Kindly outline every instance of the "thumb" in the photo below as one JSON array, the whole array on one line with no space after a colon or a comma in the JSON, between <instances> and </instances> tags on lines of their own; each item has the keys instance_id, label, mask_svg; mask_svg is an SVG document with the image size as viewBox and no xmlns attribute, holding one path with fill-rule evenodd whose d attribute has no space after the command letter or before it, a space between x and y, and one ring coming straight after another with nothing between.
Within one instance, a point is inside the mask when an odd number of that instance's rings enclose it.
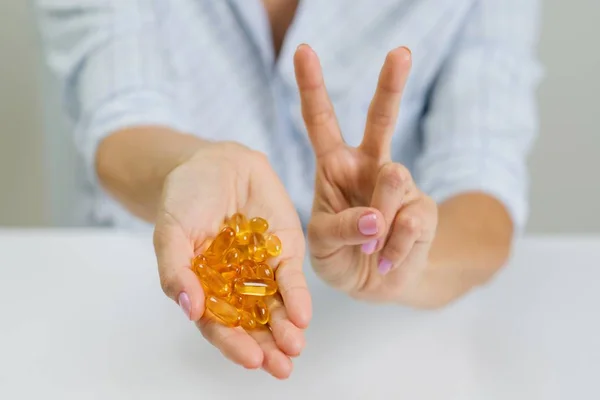
<instances>
[{"instance_id":1,"label":"thumb","mask_svg":"<svg viewBox=\"0 0 600 400\"><path fill-rule=\"evenodd\" d=\"M205 307L205 294L198 279L191 269L191 262L194 255L194 250L190 241L179 226L158 221L154 233L153 241L158 264L161 287L165 294L179 305L188 319L196 321L202 317Z\"/></svg>"},{"instance_id":2,"label":"thumb","mask_svg":"<svg viewBox=\"0 0 600 400\"><path fill-rule=\"evenodd\" d=\"M376 209L368 207L356 207L349 208L338 213L318 212L314 213L308 228L308 233L311 244L311 252L317 256L321 255L324 256L330 254L337 249L344 246L357 245L363 244L363 250L369 245L373 243L385 234L385 221L380 211Z\"/></svg>"}]
</instances>

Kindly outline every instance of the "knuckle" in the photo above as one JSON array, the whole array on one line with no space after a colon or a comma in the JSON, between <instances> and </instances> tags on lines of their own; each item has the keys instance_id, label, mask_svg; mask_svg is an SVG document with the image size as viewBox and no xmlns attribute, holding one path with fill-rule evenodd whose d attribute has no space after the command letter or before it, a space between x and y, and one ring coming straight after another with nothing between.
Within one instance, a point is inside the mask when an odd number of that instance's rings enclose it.
<instances>
[{"instance_id":1,"label":"knuckle","mask_svg":"<svg viewBox=\"0 0 600 400\"><path fill-rule=\"evenodd\" d=\"M285 276L277 275L277 280L281 280L279 288L282 302L272 302L268 305L275 310L285 311L285 308L281 305L294 299L311 297L307 285L306 280L302 271L290 271L290 273Z\"/></svg>"},{"instance_id":2,"label":"knuckle","mask_svg":"<svg viewBox=\"0 0 600 400\"><path fill-rule=\"evenodd\" d=\"M407 168L400 164L396 163L389 163L384 166L382 170L382 178L385 184L391 189L395 191L398 191L404 187L411 179L410 173Z\"/></svg>"},{"instance_id":3,"label":"knuckle","mask_svg":"<svg viewBox=\"0 0 600 400\"><path fill-rule=\"evenodd\" d=\"M160 277L160 285L163 292L169 297L175 298L177 294L174 292L178 289L175 283L175 280L171 277L165 274L161 274Z\"/></svg>"},{"instance_id":4,"label":"knuckle","mask_svg":"<svg viewBox=\"0 0 600 400\"><path fill-rule=\"evenodd\" d=\"M320 127L325 125L331 121L335 117L333 108L329 106L318 109L312 110L312 112L308 112L305 116L307 124L313 127Z\"/></svg>"},{"instance_id":5,"label":"knuckle","mask_svg":"<svg viewBox=\"0 0 600 400\"><path fill-rule=\"evenodd\" d=\"M391 261L394 265L398 262L404 257L405 251L404 244L400 241L394 238L389 240L382 252L382 256Z\"/></svg>"},{"instance_id":6,"label":"knuckle","mask_svg":"<svg viewBox=\"0 0 600 400\"><path fill-rule=\"evenodd\" d=\"M233 155L238 156L243 153L254 152L247 147L240 143L233 141L224 141L218 143L219 146L218 151L226 156L230 156Z\"/></svg>"},{"instance_id":7,"label":"knuckle","mask_svg":"<svg viewBox=\"0 0 600 400\"><path fill-rule=\"evenodd\" d=\"M339 215L338 220L336 224L334 224L334 231L335 237L345 240L348 239L349 234L348 229L349 226L348 217L347 213L343 213Z\"/></svg>"},{"instance_id":8,"label":"knuckle","mask_svg":"<svg viewBox=\"0 0 600 400\"><path fill-rule=\"evenodd\" d=\"M312 217L307 226L307 236L309 243L315 243L319 241L321 236L319 230L318 221L317 223Z\"/></svg>"},{"instance_id":9,"label":"knuckle","mask_svg":"<svg viewBox=\"0 0 600 400\"><path fill-rule=\"evenodd\" d=\"M378 127L385 128L392 126L394 123L394 117L389 112L376 108L372 108L369 115L371 122L371 124Z\"/></svg>"},{"instance_id":10,"label":"knuckle","mask_svg":"<svg viewBox=\"0 0 600 400\"><path fill-rule=\"evenodd\" d=\"M254 165L262 167L270 165L270 162L268 157L265 153L258 151L254 150L250 150L249 157L250 159Z\"/></svg>"},{"instance_id":11,"label":"knuckle","mask_svg":"<svg viewBox=\"0 0 600 400\"><path fill-rule=\"evenodd\" d=\"M404 232L412 236L417 234L420 232L422 225L421 221L419 218L412 216L405 216L397 220L397 228L398 232Z\"/></svg>"},{"instance_id":12,"label":"knuckle","mask_svg":"<svg viewBox=\"0 0 600 400\"><path fill-rule=\"evenodd\" d=\"M436 217L437 219L438 210L438 206L436 201L432 198L428 196L425 196L425 202L427 209L431 211L432 215Z\"/></svg>"},{"instance_id":13,"label":"knuckle","mask_svg":"<svg viewBox=\"0 0 600 400\"><path fill-rule=\"evenodd\" d=\"M269 164L268 156L264 153L247 147L239 143L231 141L221 142L221 147L220 149L223 155L223 159L229 163L236 164L242 161L246 162L254 166L263 166Z\"/></svg>"}]
</instances>

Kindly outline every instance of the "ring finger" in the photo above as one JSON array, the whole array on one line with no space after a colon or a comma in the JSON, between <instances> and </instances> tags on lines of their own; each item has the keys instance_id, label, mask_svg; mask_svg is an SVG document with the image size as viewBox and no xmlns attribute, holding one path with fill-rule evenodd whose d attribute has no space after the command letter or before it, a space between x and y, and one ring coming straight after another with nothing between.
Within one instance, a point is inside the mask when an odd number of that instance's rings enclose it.
<instances>
[{"instance_id":1,"label":"ring finger","mask_svg":"<svg viewBox=\"0 0 600 400\"><path fill-rule=\"evenodd\" d=\"M385 274L402 263L410 253L414 245L421 236L423 221L412 211L416 208L416 204L412 204L399 212L395 218L387 241L382 249L378 263L378 269L381 274Z\"/></svg>"},{"instance_id":2,"label":"ring finger","mask_svg":"<svg viewBox=\"0 0 600 400\"><path fill-rule=\"evenodd\" d=\"M254 339L248 335L246 331L240 327L231 328L223 325L217 321L210 311L206 310L204 315L196 324L207 341L220 350L223 355L231 361L248 369L255 369L259 368L263 365L264 357L263 351Z\"/></svg>"},{"instance_id":3,"label":"ring finger","mask_svg":"<svg viewBox=\"0 0 600 400\"><path fill-rule=\"evenodd\" d=\"M293 368L292 360L280 350L275 341L273 335L268 327L262 327L255 330L249 331L249 334L261 348L264 355L262 366L262 368L276 378L281 379L285 379L289 377Z\"/></svg>"},{"instance_id":4,"label":"ring finger","mask_svg":"<svg viewBox=\"0 0 600 400\"><path fill-rule=\"evenodd\" d=\"M381 251L386 241L385 238L389 238L390 232L398 211L402 206L412 200L414 190L414 186L410 172L407 168L400 164L391 162L385 164L379 169L374 190L371 201L371 207L378 209L383 215L385 222L385 233L383 239L378 240L375 251Z\"/></svg>"}]
</instances>

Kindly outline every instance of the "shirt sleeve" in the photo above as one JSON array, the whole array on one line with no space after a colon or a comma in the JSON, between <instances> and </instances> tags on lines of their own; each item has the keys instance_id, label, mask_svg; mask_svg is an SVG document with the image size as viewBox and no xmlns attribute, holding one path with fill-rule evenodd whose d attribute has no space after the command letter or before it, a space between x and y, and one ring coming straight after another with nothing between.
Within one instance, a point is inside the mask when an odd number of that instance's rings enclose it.
<instances>
[{"instance_id":1,"label":"shirt sleeve","mask_svg":"<svg viewBox=\"0 0 600 400\"><path fill-rule=\"evenodd\" d=\"M177 111L174 92L160 38L160 22L157 18L166 12L158 7L167 7L169 2L156 2L152 0L36 0L36 11L45 47L46 57L51 70L58 76L62 88L67 114L74 127L76 147L82 155L86 165L86 172L92 183L97 184L94 163L96 148L101 139L113 132L129 126L155 124L172 127L178 129L182 123L182 117Z\"/></svg>"},{"instance_id":2,"label":"shirt sleeve","mask_svg":"<svg viewBox=\"0 0 600 400\"><path fill-rule=\"evenodd\" d=\"M416 163L415 176L422 190L439 202L461 193L472 191L483 192L495 197L504 204L512 218L517 232L521 232L528 215L528 176L526 160L537 133L536 90L541 72L534 54L537 43L539 0L481 0L475 2L468 16L463 30L440 72L433 87L423 125L423 151Z\"/></svg>"}]
</instances>

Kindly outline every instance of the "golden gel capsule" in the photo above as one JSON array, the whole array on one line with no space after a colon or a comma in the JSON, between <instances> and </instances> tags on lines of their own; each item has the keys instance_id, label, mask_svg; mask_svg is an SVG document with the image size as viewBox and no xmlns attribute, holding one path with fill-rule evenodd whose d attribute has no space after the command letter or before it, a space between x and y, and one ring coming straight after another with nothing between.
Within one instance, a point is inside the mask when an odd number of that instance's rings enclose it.
<instances>
[{"instance_id":1,"label":"golden gel capsule","mask_svg":"<svg viewBox=\"0 0 600 400\"><path fill-rule=\"evenodd\" d=\"M275 280L255 278L257 279L239 278L234 283L234 289L235 293L248 296L269 296L274 294L277 290L277 285Z\"/></svg>"},{"instance_id":2,"label":"golden gel capsule","mask_svg":"<svg viewBox=\"0 0 600 400\"><path fill-rule=\"evenodd\" d=\"M258 263L266 260L268 256L268 252L267 252L266 248L262 247L257 249L253 252L252 257L251 257L253 261Z\"/></svg>"},{"instance_id":3,"label":"golden gel capsule","mask_svg":"<svg viewBox=\"0 0 600 400\"><path fill-rule=\"evenodd\" d=\"M192 263L192 269L194 269L196 264L206 264L209 262L203 254L201 254L194 258L194 259Z\"/></svg>"},{"instance_id":4,"label":"golden gel capsule","mask_svg":"<svg viewBox=\"0 0 600 400\"><path fill-rule=\"evenodd\" d=\"M281 253L282 247L280 239L275 235L271 234L269 234L265 236L265 247L270 257L276 257L280 255Z\"/></svg>"},{"instance_id":5,"label":"golden gel capsule","mask_svg":"<svg viewBox=\"0 0 600 400\"><path fill-rule=\"evenodd\" d=\"M239 246L244 246L248 245L250 238L251 232L247 231L249 232L243 232L236 235L236 244Z\"/></svg>"},{"instance_id":6,"label":"golden gel capsule","mask_svg":"<svg viewBox=\"0 0 600 400\"><path fill-rule=\"evenodd\" d=\"M233 293L232 294L229 298L228 301L230 304L238 309L244 309L243 305L245 296L240 295Z\"/></svg>"},{"instance_id":7,"label":"golden gel capsule","mask_svg":"<svg viewBox=\"0 0 600 400\"><path fill-rule=\"evenodd\" d=\"M262 298L257 296L249 296L233 293L230 297L229 302L237 308L241 310L247 310L251 311L253 307L257 300Z\"/></svg>"},{"instance_id":8,"label":"golden gel capsule","mask_svg":"<svg viewBox=\"0 0 600 400\"><path fill-rule=\"evenodd\" d=\"M245 216L240 213L236 213L229 218L226 223L229 227L233 229L235 233L236 243L239 245L246 245L251 231L249 222Z\"/></svg>"},{"instance_id":9,"label":"golden gel capsule","mask_svg":"<svg viewBox=\"0 0 600 400\"><path fill-rule=\"evenodd\" d=\"M235 264L219 264L214 266L214 269L219 273L220 273L223 278L228 281L232 281L233 279L237 278L239 271L239 266Z\"/></svg>"},{"instance_id":10,"label":"golden gel capsule","mask_svg":"<svg viewBox=\"0 0 600 400\"><path fill-rule=\"evenodd\" d=\"M274 278L274 273L272 269L268 264L264 263L260 262L262 263L258 263L255 269L256 276L259 278L273 280Z\"/></svg>"},{"instance_id":11,"label":"golden gel capsule","mask_svg":"<svg viewBox=\"0 0 600 400\"><path fill-rule=\"evenodd\" d=\"M254 217L256 218L252 218L249 222L250 228L251 231L263 234L264 233L268 230L269 226L268 222L264 219L259 217Z\"/></svg>"},{"instance_id":12,"label":"golden gel capsule","mask_svg":"<svg viewBox=\"0 0 600 400\"><path fill-rule=\"evenodd\" d=\"M220 320L226 325L231 327L238 326L240 322L240 313L238 309L226 301L215 296L209 296L206 300L206 308Z\"/></svg>"},{"instance_id":13,"label":"golden gel capsule","mask_svg":"<svg viewBox=\"0 0 600 400\"><path fill-rule=\"evenodd\" d=\"M236 249L238 250L239 254L239 258L238 263L240 264L245 260L251 259L250 258L248 251L247 245L240 245L240 244L236 242Z\"/></svg>"},{"instance_id":14,"label":"golden gel capsule","mask_svg":"<svg viewBox=\"0 0 600 400\"><path fill-rule=\"evenodd\" d=\"M224 227L221 231L215 238L204 254L207 260L212 263L217 261L221 259L226 251L230 248L233 243L235 239L235 235L234 230L228 227Z\"/></svg>"},{"instance_id":15,"label":"golden gel capsule","mask_svg":"<svg viewBox=\"0 0 600 400\"><path fill-rule=\"evenodd\" d=\"M249 252L251 253L257 249L266 247L265 246L265 240L262 234L257 232L252 232L250 235L249 239L248 248Z\"/></svg>"},{"instance_id":16,"label":"golden gel capsule","mask_svg":"<svg viewBox=\"0 0 600 400\"><path fill-rule=\"evenodd\" d=\"M222 259L223 263L226 264L239 264L240 262L241 253L239 249L235 247L233 247L228 250L225 253Z\"/></svg>"},{"instance_id":17,"label":"golden gel capsule","mask_svg":"<svg viewBox=\"0 0 600 400\"><path fill-rule=\"evenodd\" d=\"M256 275L254 270L256 266L256 264L251 260L243 260L239 267L238 276L241 278L252 278Z\"/></svg>"},{"instance_id":18,"label":"golden gel capsule","mask_svg":"<svg viewBox=\"0 0 600 400\"><path fill-rule=\"evenodd\" d=\"M260 300L258 300L254 305L252 309L252 312L255 319L258 323L263 325L268 323L270 316L269 310L264 301Z\"/></svg>"},{"instance_id":19,"label":"golden gel capsule","mask_svg":"<svg viewBox=\"0 0 600 400\"><path fill-rule=\"evenodd\" d=\"M233 229L236 235L241 233L250 231L250 227L249 223L247 219L243 214L239 213L235 213L226 221L226 225Z\"/></svg>"},{"instance_id":20,"label":"golden gel capsule","mask_svg":"<svg viewBox=\"0 0 600 400\"><path fill-rule=\"evenodd\" d=\"M218 272L204 263L194 263L194 271L199 278L204 288L218 296L226 296L230 295L232 290L230 282L228 281Z\"/></svg>"},{"instance_id":21,"label":"golden gel capsule","mask_svg":"<svg viewBox=\"0 0 600 400\"><path fill-rule=\"evenodd\" d=\"M256 328L257 327L257 323L253 313L244 310L239 314L241 314L240 323L241 327L247 330L252 330Z\"/></svg>"},{"instance_id":22,"label":"golden gel capsule","mask_svg":"<svg viewBox=\"0 0 600 400\"><path fill-rule=\"evenodd\" d=\"M256 232L252 232L249 238L248 247L248 253L251 259L258 262L263 261L266 259L267 254L265 246L265 241L263 235Z\"/></svg>"}]
</instances>

